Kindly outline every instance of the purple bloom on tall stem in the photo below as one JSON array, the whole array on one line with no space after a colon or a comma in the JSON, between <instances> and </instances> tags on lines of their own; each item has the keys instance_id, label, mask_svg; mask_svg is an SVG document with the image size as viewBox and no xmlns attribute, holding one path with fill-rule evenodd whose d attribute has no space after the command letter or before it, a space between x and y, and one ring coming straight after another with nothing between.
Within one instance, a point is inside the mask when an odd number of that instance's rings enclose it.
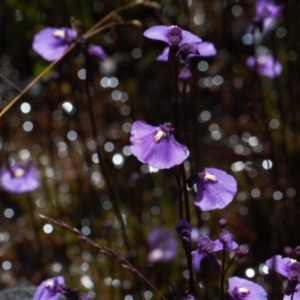
<instances>
[{"instance_id":1,"label":"purple bloom on tall stem","mask_svg":"<svg viewBox=\"0 0 300 300\"><path fill-rule=\"evenodd\" d=\"M203 211L209 211L215 209L221 209L228 205L233 199L237 191L237 183L234 177L230 175L224 171L218 169L212 168L205 168L203 172L191 175L187 182L187 183L190 188L195 184L197 185L197 192L195 200L195 205Z\"/></svg>"},{"instance_id":2,"label":"purple bloom on tall stem","mask_svg":"<svg viewBox=\"0 0 300 300\"><path fill-rule=\"evenodd\" d=\"M165 123L164 125L160 125L156 127L149 125L143 121L137 121L132 124L130 140L131 144L131 151L141 162L146 163L150 166L157 169L167 169L180 164L187 158L187 147L177 142L173 134L174 129L171 123Z\"/></svg>"},{"instance_id":3,"label":"purple bloom on tall stem","mask_svg":"<svg viewBox=\"0 0 300 300\"><path fill-rule=\"evenodd\" d=\"M31 162L18 162L9 168L3 167L0 171L0 180L1 186L4 190L15 193L21 193L30 192L37 189L40 185L38 170L35 168Z\"/></svg>"},{"instance_id":4,"label":"purple bloom on tall stem","mask_svg":"<svg viewBox=\"0 0 300 300\"><path fill-rule=\"evenodd\" d=\"M57 300L60 296L62 291L61 288L65 283L64 278L63 276L58 276L51 279L48 279L42 282L38 287L34 295L34 296L33 300Z\"/></svg>"},{"instance_id":5,"label":"purple bloom on tall stem","mask_svg":"<svg viewBox=\"0 0 300 300\"><path fill-rule=\"evenodd\" d=\"M179 27L175 26L170 26L158 25L152 27L148 29L144 32L144 36L148 38L163 41L169 44L169 45L178 46L182 44L190 44L198 43L202 41L200 38L186 30L183 30Z\"/></svg>"},{"instance_id":6,"label":"purple bloom on tall stem","mask_svg":"<svg viewBox=\"0 0 300 300\"><path fill-rule=\"evenodd\" d=\"M177 253L177 250L178 246L177 241L172 231L162 228L156 228L152 229L148 236L148 243L150 250L147 257L148 262L153 263L157 262L158 261L168 261L174 259Z\"/></svg>"},{"instance_id":7,"label":"purple bloom on tall stem","mask_svg":"<svg viewBox=\"0 0 300 300\"><path fill-rule=\"evenodd\" d=\"M249 57L246 61L247 66L255 70L261 75L267 77L272 78L276 77L280 75L282 71L282 66L280 62L276 60L275 59L272 55L264 55L256 57L253 56Z\"/></svg>"},{"instance_id":8,"label":"purple bloom on tall stem","mask_svg":"<svg viewBox=\"0 0 300 300\"><path fill-rule=\"evenodd\" d=\"M255 283L248 280L237 277L232 277L228 279L229 285L228 289L228 293L225 298L227 300L267 300L267 294L265 290L259 285Z\"/></svg>"},{"instance_id":9,"label":"purple bloom on tall stem","mask_svg":"<svg viewBox=\"0 0 300 300\"><path fill-rule=\"evenodd\" d=\"M88 45L86 36L78 36L76 31L70 28L62 27L64 28L58 28L46 27L37 33L34 37L33 44L32 46L35 52L42 56L45 60L49 61L53 61L61 58L70 45L75 42L81 45L82 49L85 49L89 55L95 56L97 58L101 60L106 60L106 55L101 46L92 45Z\"/></svg>"}]
</instances>

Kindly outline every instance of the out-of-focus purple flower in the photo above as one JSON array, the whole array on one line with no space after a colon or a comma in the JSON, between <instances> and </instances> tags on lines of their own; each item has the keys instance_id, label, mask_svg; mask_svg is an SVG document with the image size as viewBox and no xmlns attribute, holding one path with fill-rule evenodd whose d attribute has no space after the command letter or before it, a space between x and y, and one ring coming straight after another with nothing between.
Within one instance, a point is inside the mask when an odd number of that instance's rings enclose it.
<instances>
[{"instance_id":1,"label":"out-of-focus purple flower","mask_svg":"<svg viewBox=\"0 0 300 300\"><path fill-rule=\"evenodd\" d=\"M261 33L266 32L273 28L275 19L281 14L284 8L284 5L277 5L273 2L269 0L257 0L255 6L255 12L254 23Z\"/></svg>"},{"instance_id":2,"label":"out-of-focus purple flower","mask_svg":"<svg viewBox=\"0 0 300 300\"><path fill-rule=\"evenodd\" d=\"M226 300L267 300L267 294L265 290L259 285L255 283L248 280L237 277L232 277L228 279L229 283L228 293L225 297Z\"/></svg>"},{"instance_id":3,"label":"out-of-focus purple flower","mask_svg":"<svg viewBox=\"0 0 300 300\"><path fill-rule=\"evenodd\" d=\"M3 167L0 171L0 180L1 186L4 190L15 193L21 193L30 192L37 189L40 185L38 170L35 168L31 162L18 162L9 168Z\"/></svg>"},{"instance_id":4,"label":"out-of-focus purple flower","mask_svg":"<svg viewBox=\"0 0 300 300\"><path fill-rule=\"evenodd\" d=\"M158 261L168 261L174 259L177 253L178 244L173 232L169 230L162 228L155 228L150 231L150 232L148 236L148 243L150 251L147 256L147 258L148 262L153 263L157 262Z\"/></svg>"},{"instance_id":5,"label":"out-of-focus purple flower","mask_svg":"<svg viewBox=\"0 0 300 300\"><path fill-rule=\"evenodd\" d=\"M274 270L284 276L288 278L288 285L287 283L284 300L286 300L290 299L290 294L295 293L293 299L298 300L300 299L299 285L300 279L300 263L293 259L289 258L284 258L283 259L281 255L276 255L268 259L265 264L269 267L269 268Z\"/></svg>"},{"instance_id":6,"label":"out-of-focus purple flower","mask_svg":"<svg viewBox=\"0 0 300 300\"><path fill-rule=\"evenodd\" d=\"M201 39L195 35L189 32L190 31L183 30L179 27L175 26L168 26L159 25L151 27L144 32L144 36L148 38L163 41L167 43L171 46L179 46L183 44L192 44L201 42Z\"/></svg>"},{"instance_id":7,"label":"out-of-focus purple flower","mask_svg":"<svg viewBox=\"0 0 300 300\"><path fill-rule=\"evenodd\" d=\"M191 252L192 258L193 267L195 271L195 272L199 272L201 260L205 257L207 257L210 261L215 269L219 269L221 267L220 266L214 253L223 249L223 244L218 240L214 241L210 240L210 238L206 236L199 238L198 249L195 249L197 250Z\"/></svg>"},{"instance_id":8,"label":"out-of-focus purple flower","mask_svg":"<svg viewBox=\"0 0 300 300\"><path fill-rule=\"evenodd\" d=\"M150 166L157 169L167 169L180 164L187 158L187 147L177 142L174 137L173 132L174 130L171 123L167 123L155 127L148 124L143 121L135 121L132 126L130 139L131 145L131 151L141 162L146 163Z\"/></svg>"},{"instance_id":9,"label":"out-of-focus purple flower","mask_svg":"<svg viewBox=\"0 0 300 300\"><path fill-rule=\"evenodd\" d=\"M58 276L51 279L48 279L42 282L38 287L34 295L34 300L57 300L61 294L62 291L61 288L65 284L64 277L62 276Z\"/></svg>"},{"instance_id":10,"label":"out-of-focus purple flower","mask_svg":"<svg viewBox=\"0 0 300 300\"><path fill-rule=\"evenodd\" d=\"M224 171L218 169L212 168L205 168L202 173L195 174L190 176L187 183L190 188L195 184L197 185L197 194L195 200L195 205L203 211L207 211L215 209L221 209L228 205L232 200L237 191L237 183L233 176L230 175Z\"/></svg>"},{"instance_id":11,"label":"out-of-focus purple flower","mask_svg":"<svg viewBox=\"0 0 300 300\"><path fill-rule=\"evenodd\" d=\"M276 5L275 3L270 0L257 0L255 5L256 15L258 17L262 19L271 18L275 18L279 16L283 10L284 9L284 5Z\"/></svg>"},{"instance_id":12,"label":"out-of-focus purple flower","mask_svg":"<svg viewBox=\"0 0 300 300\"><path fill-rule=\"evenodd\" d=\"M191 238L192 229L192 225L185 219L181 219L176 225L175 229L177 233L181 239L183 247L186 248L190 248Z\"/></svg>"},{"instance_id":13,"label":"out-of-focus purple flower","mask_svg":"<svg viewBox=\"0 0 300 300\"><path fill-rule=\"evenodd\" d=\"M185 60L185 59L198 56L204 57L215 56L217 52L215 48L213 43L205 42L200 42L202 43L192 44L185 44L181 45L179 49L177 54L180 58ZM170 47L166 47L163 51L156 59L158 61L168 61L169 55Z\"/></svg>"},{"instance_id":14,"label":"out-of-focus purple flower","mask_svg":"<svg viewBox=\"0 0 300 300\"><path fill-rule=\"evenodd\" d=\"M179 77L182 81L187 83L190 78L192 78L192 74L188 66L184 66L180 68L180 71L178 75L178 79Z\"/></svg>"},{"instance_id":15,"label":"out-of-focus purple flower","mask_svg":"<svg viewBox=\"0 0 300 300\"><path fill-rule=\"evenodd\" d=\"M64 28L58 28L46 27L37 33L34 37L33 44L32 46L34 51L43 57L46 61L53 61L59 59L65 52L70 45L75 42L81 45L82 49L86 49L87 53L101 60L105 60L106 56L101 46L88 45L86 36L78 36L76 31L70 28L62 27Z\"/></svg>"},{"instance_id":16,"label":"out-of-focus purple flower","mask_svg":"<svg viewBox=\"0 0 300 300\"><path fill-rule=\"evenodd\" d=\"M280 62L274 59L275 58L271 55L264 55L256 57L253 56L249 57L246 61L247 66L255 70L261 75L267 77L272 78L276 77L280 75L282 71L282 66Z\"/></svg>"}]
</instances>

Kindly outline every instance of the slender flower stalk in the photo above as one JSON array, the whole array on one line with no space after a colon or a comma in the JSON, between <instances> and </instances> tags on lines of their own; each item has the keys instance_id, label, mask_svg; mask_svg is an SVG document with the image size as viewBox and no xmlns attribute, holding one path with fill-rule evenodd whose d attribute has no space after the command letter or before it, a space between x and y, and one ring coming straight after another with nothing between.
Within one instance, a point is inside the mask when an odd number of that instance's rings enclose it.
<instances>
[{"instance_id":1,"label":"slender flower stalk","mask_svg":"<svg viewBox=\"0 0 300 300\"><path fill-rule=\"evenodd\" d=\"M94 114L93 106L92 101L92 97L90 93L89 84L88 60L88 55L85 55L86 67L86 72L85 89L88 102L88 110L90 119L90 123L92 130L93 138L96 144L96 151L98 158L98 163L100 170L104 177L110 194L112 198L114 210L117 217L121 225L122 235L123 233L123 239L128 251L131 249L126 232L125 228L125 224L120 211L118 204L118 196L114 187L113 187L104 163L104 159L99 144L97 136L96 122Z\"/></svg>"}]
</instances>

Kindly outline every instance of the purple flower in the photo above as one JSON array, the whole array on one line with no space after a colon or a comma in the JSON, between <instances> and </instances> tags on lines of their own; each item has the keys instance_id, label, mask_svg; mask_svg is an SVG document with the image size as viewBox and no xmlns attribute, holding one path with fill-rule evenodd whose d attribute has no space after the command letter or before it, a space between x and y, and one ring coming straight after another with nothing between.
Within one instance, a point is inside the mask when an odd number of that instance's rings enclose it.
<instances>
[{"instance_id":1,"label":"purple flower","mask_svg":"<svg viewBox=\"0 0 300 300\"><path fill-rule=\"evenodd\" d=\"M276 77L280 75L282 71L282 66L280 62L274 59L275 58L271 55L261 55L263 56L253 57L254 56L249 57L246 61L247 66L255 70L261 75L267 77L272 78Z\"/></svg>"},{"instance_id":2,"label":"purple flower","mask_svg":"<svg viewBox=\"0 0 300 300\"><path fill-rule=\"evenodd\" d=\"M15 164L9 168L3 167L0 172L0 179L2 188L7 191L15 193L23 193L32 191L37 189L40 185L38 170L33 166L31 162L24 163L24 162L15 163Z\"/></svg>"},{"instance_id":3,"label":"purple flower","mask_svg":"<svg viewBox=\"0 0 300 300\"><path fill-rule=\"evenodd\" d=\"M188 179L187 183L190 188L195 184L197 185L197 194L195 200L195 205L203 211L207 211L215 209L221 209L228 205L232 200L237 191L237 183L234 177L223 171L218 169L212 168L206 168L202 173L194 174Z\"/></svg>"},{"instance_id":4,"label":"purple flower","mask_svg":"<svg viewBox=\"0 0 300 300\"><path fill-rule=\"evenodd\" d=\"M255 10L254 24L256 27L261 32L266 32L272 29L273 29L275 22L275 18L276 18L280 15L284 8L284 5L277 5L271 1L269 0L258 0L256 1Z\"/></svg>"},{"instance_id":5,"label":"purple flower","mask_svg":"<svg viewBox=\"0 0 300 300\"><path fill-rule=\"evenodd\" d=\"M34 299L32 300L57 300L61 294L62 292L61 287L65 285L64 277L62 276L58 276L51 279L48 279L42 282L38 287L34 295Z\"/></svg>"},{"instance_id":6,"label":"purple flower","mask_svg":"<svg viewBox=\"0 0 300 300\"><path fill-rule=\"evenodd\" d=\"M294 297L295 300L299 300L300 298L299 285L298 285L300 281L300 263L293 259L289 258L284 258L283 259L281 255L276 255L267 260L265 264L271 269L272 269L284 276L288 278L288 282L285 293L287 296L284 297L284 300L290 299L289 295L290 295L295 292Z\"/></svg>"},{"instance_id":7,"label":"purple flower","mask_svg":"<svg viewBox=\"0 0 300 300\"><path fill-rule=\"evenodd\" d=\"M277 5L271 1L269 0L257 0L255 5L256 15L258 17L262 19L271 18L275 18L279 16L283 10L284 9L284 5Z\"/></svg>"},{"instance_id":8,"label":"purple flower","mask_svg":"<svg viewBox=\"0 0 300 300\"><path fill-rule=\"evenodd\" d=\"M201 39L195 35L187 31L183 30L179 27L175 26L169 26L157 25L159 26L154 26L148 29L144 32L144 36L148 38L163 41L173 46L179 46L183 44L192 44L201 42Z\"/></svg>"},{"instance_id":9,"label":"purple flower","mask_svg":"<svg viewBox=\"0 0 300 300\"><path fill-rule=\"evenodd\" d=\"M174 137L173 132L174 130L171 123L165 123L164 125L160 125L156 127L149 125L143 121L135 121L132 126L130 139L131 145L131 151L141 162L146 163L150 166L157 169L167 169L180 164L187 158L187 147L177 142Z\"/></svg>"},{"instance_id":10,"label":"purple flower","mask_svg":"<svg viewBox=\"0 0 300 300\"><path fill-rule=\"evenodd\" d=\"M86 49L87 53L101 60L105 60L106 56L101 46L89 45L87 43L87 37L83 36L78 37L77 33L74 29L64 27L62 28L58 28L46 27L37 33L34 37L33 44L32 46L35 52L42 56L45 60L49 61L53 61L61 58L67 49L72 43L76 43L80 44L83 49Z\"/></svg>"},{"instance_id":11,"label":"purple flower","mask_svg":"<svg viewBox=\"0 0 300 300\"><path fill-rule=\"evenodd\" d=\"M162 228L155 228L153 229L152 229L148 236L148 243L150 251L148 254L147 258L148 262L153 263L157 262L158 261L168 261L174 259L177 253L177 250L178 244L173 232L169 230Z\"/></svg>"},{"instance_id":12,"label":"purple flower","mask_svg":"<svg viewBox=\"0 0 300 300\"><path fill-rule=\"evenodd\" d=\"M201 260L205 257L207 257L216 269L220 268L219 264L215 255L215 252L219 251L223 249L223 244L218 240L214 241L210 240L210 238L206 236L199 238L198 249L196 250L191 252L192 258L193 267L195 271L195 272L199 272Z\"/></svg>"},{"instance_id":13,"label":"purple flower","mask_svg":"<svg viewBox=\"0 0 300 300\"><path fill-rule=\"evenodd\" d=\"M212 264L213 268L219 270L220 266L215 255L215 252L217 252L223 249L223 243L219 241L221 240L212 241L209 237L205 236L201 237L200 238L198 244L198 249L195 249L197 250L191 252L192 257L193 267L196 272L198 272L200 267L200 264L203 258L206 257L209 259ZM230 246L226 245L225 244L225 249L229 252L233 251L234 249L238 248L238 244L231 240L231 242Z\"/></svg>"},{"instance_id":14,"label":"purple flower","mask_svg":"<svg viewBox=\"0 0 300 300\"><path fill-rule=\"evenodd\" d=\"M267 294L265 290L259 285L255 283L248 280L237 277L232 277L228 279L229 283L228 294L226 295L228 300L230 299L235 300L267 300Z\"/></svg>"}]
</instances>

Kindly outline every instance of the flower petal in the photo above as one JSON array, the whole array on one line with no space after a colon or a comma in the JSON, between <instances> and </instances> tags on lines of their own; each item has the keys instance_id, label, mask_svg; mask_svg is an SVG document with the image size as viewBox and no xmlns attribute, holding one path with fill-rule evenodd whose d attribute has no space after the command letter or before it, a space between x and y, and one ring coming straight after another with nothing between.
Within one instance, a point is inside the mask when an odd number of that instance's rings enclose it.
<instances>
[{"instance_id":1,"label":"flower petal","mask_svg":"<svg viewBox=\"0 0 300 300\"><path fill-rule=\"evenodd\" d=\"M200 268L200 264L203 258L204 258L204 254L199 254L199 251L197 250L191 252L192 258L192 262L194 271L198 273Z\"/></svg>"},{"instance_id":2,"label":"flower petal","mask_svg":"<svg viewBox=\"0 0 300 300\"><path fill-rule=\"evenodd\" d=\"M155 137L160 127L154 127L142 121L138 121L133 123L131 131L131 135L130 140L132 144L130 148L132 153L142 162L148 164L152 167L158 169L167 169L180 164L187 158L187 147L178 143L175 139L171 133L168 137L164 137L158 142L155 141Z\"/></svg>"},{"instance_id":3,"label":"flower petal","mask_svg":"<svg viewBox=\"0 0 300 300\"><path fill-rule=\"evenodd\" d=\"M202 42L198 44L197 43L197 47L200 55L201 56L205 57L212 56L216 55L217 51L213 43L207 42Z\"/></svg>"},{"instance_id":4,"label":"flower petal","mask_svg":"<svg viewBox=\"0 0 300 300\"><path fill-rule=\"evenodd\" d=\"M275 255L266 261L265 264L271 269L272 269L286 277L290 276L289 275L289 266L291 263L291 259L289 258L282 258L282 256L280 255Z\"/></svg>"},{"instance_id":5,"label":"flower petal","mask_svg":"<svg viewBox=\"0 0 300 300\"><path fill-rule=\"evenodd\" d=\"M197 186L197 194L195 200L195 205L203 211L207 211L215 209L221 209L228 205L232 200L237 191L237 183L234 177L223 171L218 169L211 168L207 168L203 171L216 176L217 180L215 182L208 180L206 181L202 179L198 181Z\"/></svg>"},{"instance_id":6,"label":"flower petal","mask_svg":"<svg viewBox=\"0 0 300 300\"><path fill-rule=\"evenodd\" d=\"M245 279L237 277L232 277L228 279L229 285L228 291L233 291L236 287L239 288L245 288L249 290L249 294L247 295L242 295L244 296L238 299L253 300L267 300L267 294L265 290L259 285L255 283Z\"/></svg>"},{"instance_id":7,"label":"flower petal","mask_svg":"<svg viewBox=\"0 0 300 300\"><path fill-rule=\"evenodd\" d=\"M203 40L202 39L186 30L182 30L182 39L180 44L192 44L199 43Z\"/></svg>"},{"instance_id":8,"label":"flower petal","mask_svg":"<svg viewBox=\"0 0 300 300\"><path fill-rule=\"evenodd\" d=\"M170 27L171 26L158 25L156 26L154 26L146 30L143 34L146 37L152 39L163 41L167 43L169 43L169 38L168 34Z\"/></svg>"},{"instance_id":9,"label":"flower petal","mask_svg":"<svg viewBox=\"0 0 300 300\"><path fill-rule=\"evenodd\" d=\"M107 58L107 57L102 47L98 45L90 45L87 50L88 54L92 55L93 56L102 61L106 60Z\"/></svg>"},{"instance_id":10,"label":"flower petal","mask_svg":"<svg viewBox=\"0 0 300 300\"><path fill-rule=\"evenodd\" d=\"M76 37L76 32L69 28L59 28L61 29L56 28L46 27L37 33L34 37L32 47L35 52L42 56L45 60L49 61L53 61L60 58L64 53L69 46L70 45L70 41ZM65 37L54 35L58 31L64 33Z\"/></svg>"},{"instance_id":11,"label":"flower petal","mask_svg":"<svg viewBox=\"0 0 300 300\"><path fill-rule=\"evenodd\" d=\"M165 47L162 53L157 56L156 60L159 61L168 61L168 59L170 47Z\"/></svg>"}]
</instances>

